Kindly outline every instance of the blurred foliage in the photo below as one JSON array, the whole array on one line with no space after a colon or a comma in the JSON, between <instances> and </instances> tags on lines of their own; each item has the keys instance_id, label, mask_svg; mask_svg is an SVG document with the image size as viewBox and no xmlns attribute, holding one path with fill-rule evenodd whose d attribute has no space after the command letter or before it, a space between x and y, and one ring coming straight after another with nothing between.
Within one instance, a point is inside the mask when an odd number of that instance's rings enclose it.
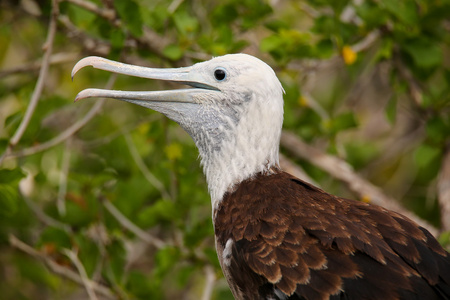
<instances>
[{"instance_id":1,"label":"blurred foliage","mask_svg":"<svg viewBox=\"0 0 450 300\"><path fill-rule=\"evenodd\" d=\"M127 104L108 100L89 122L60 142L47 146L46 142L59 137L92 110L97 99L73 103L76 93L86 87L103 87L111 76L105 72L84 70L71 83L69 70L80 57L98 55L142 65L174 67L187 65L226 53L245 52L258 56L273 66L285 88L285 127L310 143L346 160L363 176L403 202L407 208L439 227L440 221L436 182L450 139L450 72L448 59L450 38L450 0L308 0L274 1L252 0L193 1L161 0L58 0L58 22L49 72L35 112L18 144L11 144L11 140L23 119L35 87L44 51L53 2L49 0L0 1L0 154L0 281L1 299L87 299L83 287L51 272L34 255L13 249L8 242L11 233L60 265L78 273L73 261L66 255L67 248L75 252L89 279L107 286L118 299L200 299L205 289L208 267L216 278L211 299L232 299L221 273L215 253L209 196L193 142L177 125L154 112ZM309 163L292 157L324 188L339 195L353 197L343 185ZM172 87L142 79L118 77L114 86L118 89L145 90ZM124 219L163 242L159 247L149 244L123 223ZM440 243L450 245L449 232L440 235ZM118 218L107 204L113 205L123 216Z\"/></svg>"}]
</instances>

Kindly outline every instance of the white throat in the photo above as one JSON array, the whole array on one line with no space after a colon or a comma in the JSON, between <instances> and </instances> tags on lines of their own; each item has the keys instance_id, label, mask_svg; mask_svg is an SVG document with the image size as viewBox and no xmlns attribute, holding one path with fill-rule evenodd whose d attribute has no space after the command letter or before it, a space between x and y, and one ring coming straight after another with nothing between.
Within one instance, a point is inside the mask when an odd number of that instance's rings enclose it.
<instances>
[{"instance_id":1,"label":"white throat","mask_svg":"<svg viewBox=\"0 0 450 300\"><path fill-rule=\"evenodd\" d=\"M227 126L222 126L218 129L221 133L219 141L211 137L206 133L199 139L194 138L200 151L200 155L202 159L202 164L207 181L213 209L217 208L225 193L232 191L235 185L251 177L260 172L267 172L273 167L279 167L279 144L283 114L283 106L272 100L263 100L268 95L252 94L259 99L253 99L244 104L238 113L240 117L237 122L229 121ZM279 97L282 103L281 90ZM262 104L261 101L268 101Z\"/></svg>"}]
</instances>

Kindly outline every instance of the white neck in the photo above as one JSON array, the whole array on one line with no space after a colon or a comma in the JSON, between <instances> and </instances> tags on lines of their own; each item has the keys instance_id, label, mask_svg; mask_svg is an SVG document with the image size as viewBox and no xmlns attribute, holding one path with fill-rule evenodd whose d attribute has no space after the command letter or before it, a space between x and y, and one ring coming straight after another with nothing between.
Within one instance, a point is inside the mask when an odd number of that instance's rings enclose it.
<instances>
[{"instance_id":1,"label":"white neck","mask_svg":"<svg viewBox=\"0 0 450 300\"><path fill-rule=\"evenodd\" d=\"M257 173L269 171L273 167L279 167L279 143L281 132L282 114L283 116L282 106L274 106L273 109L268 109L256 101L249 101L238 114L242 117L236 122L229 121L227 126L222 126L219 129L221 134L219 140L215 137L211 137L209 133L203 133L201 137L194 138L200 151L204 171L207 181L213 209L217 208L225 193L231 191L235 185L242 181L251 177Z\"/></svg>"}]
</instances>

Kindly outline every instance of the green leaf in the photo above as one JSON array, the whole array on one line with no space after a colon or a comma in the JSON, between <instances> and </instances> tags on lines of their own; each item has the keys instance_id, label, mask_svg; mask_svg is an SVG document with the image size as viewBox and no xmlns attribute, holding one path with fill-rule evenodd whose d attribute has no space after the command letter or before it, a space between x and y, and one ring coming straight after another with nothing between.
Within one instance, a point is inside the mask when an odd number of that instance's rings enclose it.
<instances>
[{"instance_id":1,"label":"green leaf","mask_svg":"<svg viewBox=\"0 0 450 300\"><path fill-rule=\"evenodd\" d=\"M110 34L110 38L111 44L114 48L122 48L124 44L126 37L123 31L121 30L112 30Z\"/></svg>"},{"instance_id":2,"label":"green leaf","mask_svg":"<svg viewBox=\"0 0 450 300\"><path fill-rule=\"evenodd\" d=\"M143 24L140 12L140 7L135 1L131 0L114 0L114 7L116 8L117 12L125 24L132 34L138 37L142 35L142 26Z\"/></svg>"},{"instance_id":3,"label":"green leaf","mask_svg":"<svg viewBox=\"0 0 450 300\"><path fill-rule=\"evenodd\" d=\"M441 47L435 42L431 40L424 38L417 38L409 41L403 45L404 50L411 56L413 60L415 65L420 68L427 69L436 67L442 64L443 53Z\"/></svg>"},{"instance_id":4,"label":"green leaf","mask_svg":"<svg viewBox=\"0 0 450 300\"><path fill-rule=\"evenodd\" d=\"M4 184L0 184L0 215L7 216L8 216L12 215L16 213L18 209L18 203L19 199L17 188L13 187L14 186Z\"/></svg>"},{"instance_id":5,"label":"green leaf","mask_svg":"<svg viewBox=\"0 0 450 300\"><path fill-rule=\"evenodd\" d=\"M17 168L15 169L1 169L0 172L0 183L7 184L17 184L20 180L26 176L21 169Z\"/></svg>"},{"instance_id":6,"label":"green leaf","mask_svg":"<svg viewBox=\"0 0 450 300\"><path fill-rule=\"evenodd\" d=\"M145 275L141 272L132 270L129 274L127 282L127 289L134 295L140 298L137 299L163 299L162 294L156 293L154 285L155 285L155 281Z\"/></svg>"},{"instance_id":7,"label":"green leaf","mask_svg":"<svg viewBox=\"0 0 450 300\"><path fill-rule=\"evenodd\" d=\"M183 55L183 52L181 48L177 45L168 45L163 51L163 55L170 59L171 60L175 61L180 59Z\"/></svg>"},{"instance_id":8,"label":"green leaf","mask_svg":"<svg viewBox=\"0 0 450 300\"><path fill-rule=\"evenodd\" d=\"M444 247L446 247L450 246L450 231L446 231L446 232L441 233L438 239L439 243Z\"/></svg>"},{"instance_id":9,"label":"green leaf","mask_svg":"<svg viewBox=\"0 0 450 300\"><path fill-rule=\"evenodd\" d=\"M444 118L436 116L427 121L426 128L426 130L427 136L433 143L440 144L446 141L449 137L448 132L450 132L450 125L448 121L446 122Z\"/></svg>"},{"instance_id":10,"label":"green leaf","mask_svg":"<svg viewBox=\"0 0 450 300\"><path fill-rule=\"evenodd\" d=\"M334 134L347 129L357 127L358 124L354 114L351 112L347 112L349 113L345 113L341 114L334 118L325 122L324 126L328 131L329 133Z\"/></svg>"},{"instance_id":11,"label":"green leaf","mask_svg":"<svg viewBox=\"0 0 450 300\"><path fill-rule=\"evenodd\" d=\"M264 38L260 43L260 47L261 51L268 52L270 52L277 49L281 46L283 42L281 38L277 35L271 35L271 36Z\"/></svg>"},{"instance_id":12,"label":"green leaf","mask_svg":"<svg viewBox=\"0 0 450 300\"><path fill-rule=\"evenodd\" d=\"M176 275L176 281L179 288L182 288L186 286L189 282L189 281L192 277L192 276L197 269L193 266L191 265L187 265L189 266L184 266L179 269Z\"/></svg>"},{"instance_id":13,"label":"green leaf","mask_svg":"<svg viewBox=\"0 0 450 300\"><path fill-rule=\"evenodd\" d=\"M190 15L189 15L187 11L177 11L173 16L173 20L179 32L184 36L185 36L198 30L199 25L198 20Z\"/></svg>"},{"instance_id":14,"label":"green leaf","mask_svg":"<svg viewBox=\"0 0 450 300\"><path fill-rule=\"evenodd\" d=\"M386 116L388 120L391 124L394 124L397 114L397 101L394 99L390 99L387 104L385 111L386 112Z\"/></svg>"},{"instance_id":15,"label":"green leaf","mask_svg":"<svg viewBox=\"0 0 450 300\"><path fill-rule=\"evenodd\" d=\"M40 239L37 246L41 246L47 244L52 244L59 250L65 248L69 249L72 248L71 238L67 232L59 228L53 227L49 227L45 228L40 237Z\"/></svg>"},{"instance_id":16,"label":"green leaf","mask_svg":"<svg viewBox=\"0 0 450 300\"><path fill-rule=\"evenodd\" d=\"M156 263L155 273L160 275L158 276L160 276L165 274L177 263L180 258L180 252L178 248L172 247L167 247L160 249L155 256L155 265Z\"/></svg>"},{"instance_id":17,"label":"green leaf","mask_svg":"<svg viewBox=\"0 0 450 300\"><path fill-rule=\"evenodd\" d=\"M49 287L54 290L58 290L59 286L61 283L60 278L54 275L48 271L44 264L39 261L32 258L22 256L15 259L15 265L20 273L20 276L28 279L42 288L45 286Z\"/></svg>"},{"instance_id":18,"label":"green leaf","mask_svg":"<svg viewBox=\"0 0 450 300\"><path fill-rule=\"evenodd\" d=\"M418 21L418 10L414 1L400 1L384 0L380 0L388 12L389 11L393 15L397 17L400 21L408 25L416 25Z\"/></svg>"},{"instance_id":19,"label":"green leaf","mask_svg":"<svg viewBox=\"0 0 450 300\"><path fill-rule=\"evenodd\" d=\"M429 167L432 163L439 159L440 159L442 152L440 148L434 147L427 145L423 144L425 145L420 145L415 151L414 156L415 164L420 168L425 168Z\"/></svg>"},{"instance_id":20,"label":"green leaf","mask_svg":"<svg viewBox=\"0 0 450 300\"><path fill-rule=\"evenodd\" d=\"M167 221L174 220L178 219L179 211L173 202L167 200L161 199L151 206L146 208L142 209L138 216L139 225L143 227L151 227L160 222L165 220Z\"/></svg>"}]
</instances>

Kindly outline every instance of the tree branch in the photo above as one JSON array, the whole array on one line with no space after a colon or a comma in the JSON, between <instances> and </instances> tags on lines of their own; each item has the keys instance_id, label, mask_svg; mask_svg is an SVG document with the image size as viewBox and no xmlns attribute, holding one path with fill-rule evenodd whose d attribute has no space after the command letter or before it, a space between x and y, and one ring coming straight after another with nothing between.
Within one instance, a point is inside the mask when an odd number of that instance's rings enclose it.
<instances>
[{"instance_id":1,"label":"tree branch","mask_svg":"<svg viewBox=\"0 0 450 300\"><path fill-rule=\"evenodd\" d=\"M171 197L164 187L164 186L151 172L145 164L142 158L138 152L129 134L124 132L124 137L129 150L132 157L139 169L150 184L154 186L160 192L163 197L167 199L171 199Z\"/></svg>"},{"instance_id":2,"label":"tree branch","mask_svg":"<svg viewBox=\"0 0 450 300\"><path fill-rule=\"evenodd\" d=\"M83 285L85 288L90 300L97 300L97 297L93 288L92 282L88 277L86 271L83 265L79 259L77 254L72 250L67 249L63 249L63 253L70 259L77 269Z\"/></svg>"},{"instance_id":3,"label":"tree branch","mask_svg":"<svg viewBox=\"0 0 450 300\"><path fill-rule=\"evenodd\" d=\"M36 61L34 62L4 70L0 71L0 79L7 76L19 73L27 73L42 69L42 61ZM57 53L51 55L49 59L49 65L58 64L75 61L74 60L78 57L79 53Z\"/></svg>"},{"instance_id":4,"label":"tree branch","mask_svg":"<svg viewBox=\"0 0 450 300\"><path fill-rule=\"evenodd\" d=\"M348 185L349 189L356 193L361 198L368 198L370 202L384 207L402 214L408 217L427 229L435 236L438 231L436 228L404 208L392 198L384 194L380 189L364 179L356 173L350 165L344 161L336 157L327 154L318 149L311 146L305 143L294 134L284 130L281 139L281 145L298 157L306 160L328 173L335 178L344 182Z\"/></svg>"},{"instance_id":5,"label":"tree branch","mask_svg":"<svg viewBox=\"0 0 450 300\"><path fill-rule=\"evenodd\" d=\"M201 300L210 300L211 298L214 287L215 281L216 283L216 278L214 270L212 266L210 265L206 265L204 269L205 273L205 279L206 281L205 286Z\"/></svg>"},{"instance_id":6,"label":"tree branch","mask_svg":"<svg viewBox=\"0 0 450 300\"><path fill-rule=\"evenodd\" d=\"M91 109L79 120L60 134L57 136L45 142L32 147L21 150L17 152L8 154L7 157L22 157L32 155L46 150L55 146L71 137L79 130L83 127L99 112L103 105L106 99L98 99L95 103ZM112 74L104 88L107 89L111 89L114 83L117 76L116 74Z\"/></svg>"},{"instance_id":7,"label":"tree branch","mask_svg":"<svg viewBox=\"0 0 450 300\"><path fill-rule=\"evenodd\" d=\"M30 102L27 108L25 115L15 133L9 141L9 145L3 154L0 158L0 166L6 157L19 142L26 130L33 115L43 90L44 84L47 77L50 59L57 27L57 20L59 13L58 0L52 0L52 9L48 32L48 34L43 48L45 51L43 58L39 75L36 85L31 97Z\"/></svg>"},{"instance_id":8,"label":"tree branch","mask_svg":"<svg viewBox=\"0 0 450 300\"><path fill-rule=\"evenodd\" d=\"M119 223L142 240L149 244L154 246L159 249L160 249L166 246L165 242L149 234L141 229L137 226L131 221L127 218L108 200L102 197L102 201L104 206L113 216Z\"/></svg>"},{"instance_id":9,"label":"tree branch","mask_svg":"<svg viewBox=\"0 0 450 300\"><path fill-rule=\"evenodd\" d=\"M279 156L280 162L280 167L285 171L309 183L319 187L319 184L313 179L299 166L287 158L287 157L280 153L280 158Z\"/></svg>"},{"instance_id":10,"label":"tree branch","mask_svg":"<svg viewBox=\"0 0 450 300\"><path fill-rule=\"evenodd\" d=\"M41 261L48 267L50 271L60 276L70 280L80 285L84 285L83 280L77 273L66 267L60 265L48 256L36 250L30 246L16 238L14 235L9 235L9 242L12 247L17 249ZM92 288L92 290L108 299L118 299L108 288L88 279L89 280L89 284Z\"/></svg>"}]
</instances>

